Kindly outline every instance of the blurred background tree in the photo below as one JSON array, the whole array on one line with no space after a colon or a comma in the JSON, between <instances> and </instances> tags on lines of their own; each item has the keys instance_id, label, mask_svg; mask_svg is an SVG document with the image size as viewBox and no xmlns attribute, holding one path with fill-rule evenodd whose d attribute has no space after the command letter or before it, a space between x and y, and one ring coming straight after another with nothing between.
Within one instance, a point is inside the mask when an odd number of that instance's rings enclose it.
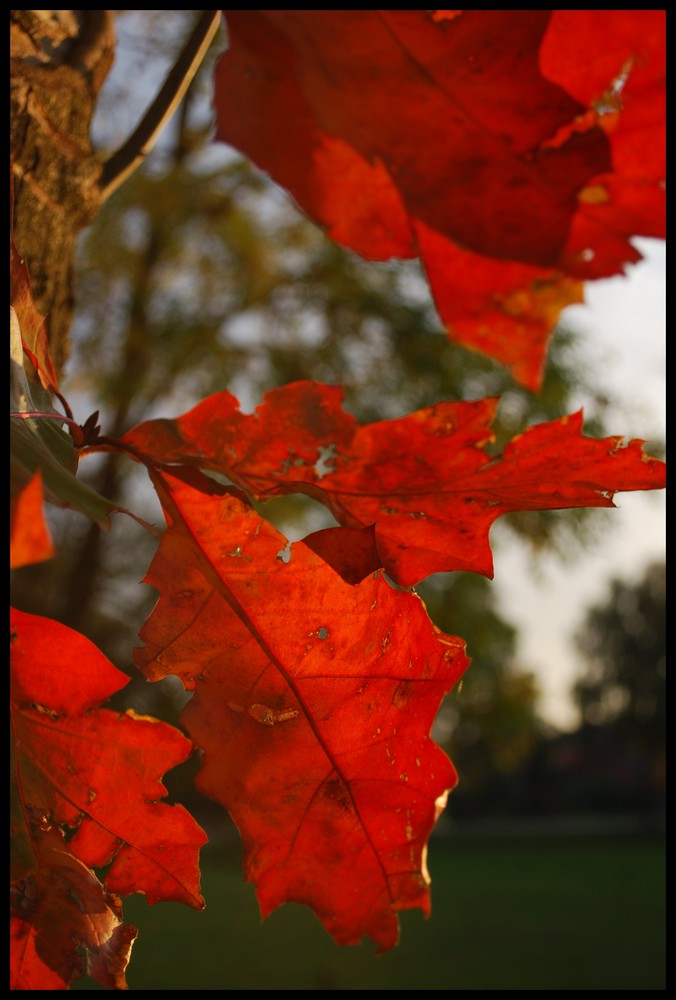
<instances>
[{"instance_id":1,"label":"blurred background tree","mask_svg":"<svg viewBox=\"0 0 676 1000\"><path fill-rule=\"evenodd\" d=\"M571 692L579 712L579 726L572 733L554 734L538 745L524 767L519 789L514 788L515 797L520 797L518 811L560 816L566 814L605 814L640 822L647 829L662 829L666 817L666 568L663 562L649 564L637 580L611 580L605 600L589 609L575 637L581 660L581 670Z\"/></svg>"},{"instance_id":2,"label":"blurred background tree","mask_svg":"<svg viewBox=\"0 0 676 1000\"><path fill-rule=\"evenodd\" d=\"M602 734L630 758L636 776L632 785L633 796L650 809L664 810L666 778L666 566L661 561L649 565L638 580L612 580L605 601L589 610L575 640L586 668L574 685L573 696L580 713L583 729Z\"/></svg>"},{"instance_id":3,"label":"blurred background tree","mask_svg":"<svg viewBox=\"0 0 676 1000\"><path fill-rule=\"evenodd\" d=\"M584 396L587 433L604 434L603 416L611 402L598 371L586 372L577 334L560 328L552 339L544 387L536 397L522 388L499 366L450 342L437 316L417 262L366 263L326 239L266 177L227 147L210 143L209 88L213 59L224 43L220 37L158 148L143 167L114 194L80 241L71 357L62 387L79 420L98 407L104 433L116 436L149 416L176 416L212 392L228 389L250 410L267 389L302 378L344 385L346 406L361 422L392 418L443 400L500 396L495 449L531 424L556 418L576 408L573 398ZM435 733L463 775L452 805L459 813L508 808L506 778L522 769L547 730L538 713L538 691L533 675L516 662L517 631L500 616L492 586L482 577L461 573L437 575L418 588L436 625L466 639L473 666L443 708ZM54 522L59 557L17 572L14 587L16 606L50 615L87 634L133 678L132 648L155 595L137 586L139 569L150 561L154 542L131 521L119 517L109 534L64 514ZM143 78L163 77L153 58L169 63L195 20L192 11L119 12L117 64L99 100L95 133L103 154L121 140L116 109L125 107L125 129ZM536 552L555 550L567 556L589 541L588 511L511 514L500 522ZM160 518L149 491L140 489L141 470L116 454L83 461L82 474L97 491L151 520ZM331 523L327 512L306 498L288 498L268 502L262 511L294 538ZM171 683L150 685L137 677L124 696L132 707L176 721L184 697ZM593 654L591 679L578 689L586 718L608 708L608 692L626 688L605 684L600 654ZM594 510L595 528L605 513Z\"/></svg>"},{"instance_id":4,"label":"blurred background tree","mask_svg":"<svg viewBox=\"0 0 676 1000\"><path fill-rule=\"evenodd\" d=\"M576 638L578 649L588 668L574 685L574 698L585 724L613 726L628 744L652 753L664 749L666 734L666 568L663 562L649 565L638 581L612 580L606 601L590 609Z\"/></svg>"}]
</instances>

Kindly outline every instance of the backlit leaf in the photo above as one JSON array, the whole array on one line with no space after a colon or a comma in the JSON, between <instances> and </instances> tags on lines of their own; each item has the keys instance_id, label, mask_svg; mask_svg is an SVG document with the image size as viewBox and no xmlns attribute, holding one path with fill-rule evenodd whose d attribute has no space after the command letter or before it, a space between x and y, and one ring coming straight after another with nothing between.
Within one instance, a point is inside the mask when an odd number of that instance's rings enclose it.
<instances>
[{"instance_id":1,"label":"backlit leaf","mask_svg":"<svg viewBox=\"0 0 676 1000\"><path fill-rule=\"evenodd\" d=\"M217 136L241 150L291 193L298 204L336 240L368 259L421 257L438 309L452 337L509 365L517 378L532 389L539 387L547 337L564 305L581 301L581 280L614 274L640 257L628 237L664 235L664 11L225 11L230 45L216 69Z\"/></svg>"},{"instance_id":2,"label":"backlit leaf","mask_svg":"<svg viewBox=\"0 0 676 1000\"><path fill-rule=\"evenodd\" d=\"M645 454L638 439L624 445L620 436L597 440L583 436L581 412L533 427L507 444L501 456L487 453L497 401L441 403L398 419L361 426L341 409L341 388L300 381L268 393L253 415L242 415L230 393L214 394L178 420L151 420L130 431L125 440L156 463L187 462L218 471L259 498L294 492L306 493L326 503L340 524L351 529L366 529L355 551L355 535L337 537L324 533L307 541L352 582L382 566L403 587L415 584L430 573L465 569L493 576L488 531L498 516L514 511L613 506L614 492L655 489L665 486L665 464Z\"/></svg>"},{"instance_id":3,"label":"backlit leaf","mask_svg":"<svg viewBox=\"0 0 676 1000\"><path fill-rule=\"evenodd\" d=\"M450 762L428 735L440 702L468 665L462 642L435 629L417 596L393 589L378 574L356 587L349 586L301 542L292 546L245 502L222 487L200 483L200 474L186 470L180 476L152 473L169 524L146 579L161 592L159 602L140 634L146 646L137 653L137 663L151 680L175 672L195 694L181 717L193 739L204 751L204 765L197 780L198 788L227 807L243 836L245 877L255 883L263 916L287 900L309 904L339 943L356 943L367 933L384 949L394 946L398 935L397 911L413 906L429 912L428 876L425 861L426 841L457 777Z\"/></svg>"}]
</instances>

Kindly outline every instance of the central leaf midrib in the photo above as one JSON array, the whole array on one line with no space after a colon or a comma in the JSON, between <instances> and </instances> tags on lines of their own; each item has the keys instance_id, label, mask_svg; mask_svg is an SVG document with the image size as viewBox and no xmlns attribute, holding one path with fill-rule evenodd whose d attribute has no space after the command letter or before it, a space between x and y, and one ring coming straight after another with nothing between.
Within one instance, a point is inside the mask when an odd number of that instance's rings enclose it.
<instances>
[{"instance_id":1,"label":"central leaf midrib","mask_svg":"<svg viewBox=\"0 0 676 1000\"><path fill-rule=\"evenodd\" d=\"M193 530L188 518L184 516L182 508L164 477L159 475L171 500L177 518L184 527L198 554L198 558L206 567L205 577L213 586L244 624L261 649L278 671L297 699L303 711L303 715L332 768L344 785L357 818L380 869L390 902L394 903L394 898L390 888L389 879L377 848L354 797L349 780L340 766L335 760L308 708L299 688L244 606L231 585L223 578Z\"/></svg>"}]
</instances>

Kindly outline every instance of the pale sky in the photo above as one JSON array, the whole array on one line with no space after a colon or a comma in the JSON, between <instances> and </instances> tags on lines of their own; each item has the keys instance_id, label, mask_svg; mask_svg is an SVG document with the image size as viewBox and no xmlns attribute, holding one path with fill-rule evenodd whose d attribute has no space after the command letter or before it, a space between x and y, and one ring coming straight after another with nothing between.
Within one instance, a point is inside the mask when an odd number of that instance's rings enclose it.
<instances>
[{"instance_id":1,"label":"pale sky","mask_svg":"<svg viewBox=\"0 0 676 1000\"><path fill-rule=\"evenodd\" d=\"M583 667L571 637L582 622L586 608L604 600L611 576L637 580L649 562L665 557L666 531L665 491L618 493L615 498L616 510L609 511L615 527L606 532L607 518L600 516L600 542L565 566L553 555L539 559L536 572L523 544L506 536L494 547L495 581L502 613L520 629L519 664L535 672L542 692L541 714L548 720L563 727L574 724L576 718L569 699L570 686ZM612 387L622 407L607 416L608 433L633 438L665 438L666 408L666 275L664 243L644 240L636 243L646 259L628 271L628 275L587 285L585 305L566 309L563 320L585 334L590 363L603 366L603 383ZM585 404L581 397L575 406Z\"/></svg>"}]
</instances>

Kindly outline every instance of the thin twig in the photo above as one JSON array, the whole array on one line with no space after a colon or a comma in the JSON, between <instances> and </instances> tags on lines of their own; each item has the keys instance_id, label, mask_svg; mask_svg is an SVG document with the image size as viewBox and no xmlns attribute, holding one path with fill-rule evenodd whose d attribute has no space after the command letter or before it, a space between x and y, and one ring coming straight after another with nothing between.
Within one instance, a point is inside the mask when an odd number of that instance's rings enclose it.
<instances>
[{"instance_id":1,"label":"thin twig","mask_svg":"<svg viewBox=\"0 0 676 1000\"><path fill-rule=\"evenodd\" d=\"M101 193L103 202L139 167L155 144L159 134L180 103L195 75L215 35L221 20L221 9L202 13L191 35L168 75L163 86L135 130L122 147L107 160L103 167L101 179Z\"/></svg>"},{"instance_id":2,"label":"thin twig","mask_svg":"<svg viewBox=\"0 0 676 1000\"><path fill-rule=\"evenodd\" d=\"M80 429L80 425L73 419L52 411L10 411L9 416L28 420L29 419L38 418L43 419L56 420L61 423L65 423L69 426Z\"/></svg>"}]
</instances>

